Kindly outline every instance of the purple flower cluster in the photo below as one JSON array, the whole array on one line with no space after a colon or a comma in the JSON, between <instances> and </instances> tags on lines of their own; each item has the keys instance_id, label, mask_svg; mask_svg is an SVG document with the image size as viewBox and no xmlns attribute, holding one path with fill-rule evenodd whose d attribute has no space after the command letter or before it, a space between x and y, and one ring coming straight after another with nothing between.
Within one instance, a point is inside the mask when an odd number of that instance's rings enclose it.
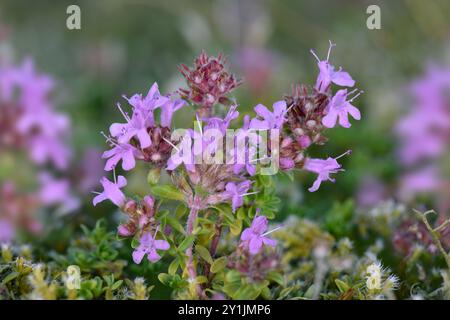
<instances>
[{"instance_id":1,"label":"purple flower cluster","mask_svg":"<svg viewBox=\"0 0 450 320\"><path fill-rule=\"evenodd\" d=\"M103 153L102 158L107 159L104 170L112 172L121 161L121 168L126 171L132 170L136 164L136 160L147 162L157 169L166 168L174 145L171 141L171 134L172 118L175 112L184 106L185 102L180 99L174 99L169 95L161 95L157 83L154 83L146 95L136 94L129 98L124 97L131 107L131 115L118 104L117 106L125 121L124 123L113 123L109 129L110 136L105 136L111 148ZM104 176L100 181L104 191L95 193L93 201L94 206L105 200L109 200L126 214L129 220L118 226L119 235L125 237L131 237L137 234L141 237L141 245L133 254L134 262L139 263L145 254L148 254L149 260L155 262L159 259L155 249L162 249L159 244L163 240L155 240L149 233L151 228L156 227L156 223L153 218L154 212L154 199L150 196L145 196L140 203L127 198L121 189L127 185L126 177L119 175L116 179L115 174L113 182ZM157 109L159 113L159 122L156 118Z\"/></svg>"},{"instance_id":2,"label":"purple flower cluster","mask_svg":"<svg viewBox=\"0 0 450 320\"><path fill-rule=\"evenodd\" d=\"M132 112L131 117L118 103L117 107L126 121L125 123L113 123L109 130L112 137L107 137L107 141L111 144L111 149L104 152L102 157L108 159L105 166L105 171L112 171L121 160L123 169L127 171L135 167L136 159L149 162L159 167L164 167L172 149L172 144L170 141L170 130L173 114L185 104L183 100L177 99L172 99L168 96L164 96L160 94L157 83L154 83L145 97L140 94L136 94L131 97L126 99L132 108ZM160 119L159 124L155 119L155 111L160 108Z\"/></svg>"},{"instance_id":3,"label":"purple flower cluster","mask_svg":"<svg viewBox=\"0 0 450 320\"><path fill-rule=\"evenodd\" d=\"M350 127L348 114L359 121L360 113L351 103L360 93L348 99L356 90L349 92L345 89L339 90L335 96L331 96L331 83L350 87L355 84L347 72L335 68L328 62L332 44L326 61L319 61L319 74L316 86L311 90L302 85L294 87L293 95L273 103L272 109L260 104L254 107L255 117L243 116L242 126L234 126L236 133L230 141L224 141L228 130L239 121L240 112L226 95L239 84L235 77L225 69L223 57L209 57L202 51L192 68L183 65L179 68L187 82L188 88L177 91L184 100L174 98L174 94L161 95L155 82L145 96L138 94L126 99L131 106L131 114L117 105L126 123L113 123L109 129L110 136L105 135L111 148L102 154L107 160L104 170L111 171L121 162L122 169L126 171L134 169L137 160L148 162L157 170L166 170L175 186L183 194L186 204L190 210L186 234L191 235L198 212L221 203L230 203L232 212L245 205L247 197L259 193L253 189L252 177L258 172L257 145L262 138L257 132L279 131L280 140L279 147L271 143L267 145L267 158L279 154L279 166L282 170L303 169L319 175L309 191L317 191L322 181L335 181L329 176L342 170L337 157L324 160L305 157L304 152L311 144L324 144L323 130L335 126L336 122L346 128ZM132 236L140 238L140 245L133 254L134 262L139 263L146 253L150 261L155 262L160 258L156 250L169 250L169 244L162 240L154 240L159 227L154 218L154 198L147 197L138 202L127 198L121 189L128 184L124 176L118 176L113 182L103 177L101 183L105 190L94 197L94 205L107 199L120 208L128 217L128 221L118 227L119 235L127 237ZM253 255L261 252L264 245L274 246L275 242L266 237L267 217L257 216L249 228L244 231L241 238L241 247ZM193 129L173 132L172 123L173 114L187 103L198 107ZM216 104L222 104L227 110L223 117L211 114ZM227 157L227 163L210 162L206 160L222 155ZM221 142L211 136L211 132L218 132ZM186 254L191 260L193 248L189 248ZM160 120L156 119L156 110L160 111ZM229 158L242 161L228 162Z\"/></svg>"},{"instance_id":4,"label":"purple flower cluster","mask_svg":"<svg viewBox=\"0 0 450 320\"><path fill-rule=\"evenodd\" d=\"M32 60L26 60L20 67L5 67L0 69L0 101L2 113L11 117L0 117L0 123L2 128L12 127L8 137L2 137L2 144L11 143L28 151L32 159L39 165L49 161L59 169L66 169L69 163L70 151L64 141L69 129L69 120L65 115L55 112L53 106L49 100L49 94L54 86L54 81L46 75L36 73ZM19 92L18 99L14 94L15 90ZM14 111L6 110L14 107Z\"/></svg>"},{"instance_id":5,"label":"purple flower cluster","mask_svg":"<svg viewBox=\"0 0 450 320\"><path fill-rule=\"evenodd\" d=\"M28 231L36 232L42 228L31 214L41 207L58 207L59 213L68 213L79 207L79 199L73 195L71 182L66 175L70 163L71 151L66 142L69 132L69 117L56 111L49 97L54 87L54 80L45 74L41 74L36 71L32 60L28 59L18 66L8 65L0 66L0 153L7 152L14 156L17 150L24 150L36 166L40 184L40 189L34 194L20 194L15 191L13 179L1 183L0 187L4 190L2 196L9 200L1 199L0 212L0 219L2 223L0 238L10 240L16 229L22 227ZM58 170L57 177L48 170L52 168ZM42 166L46 166L46 171L42 171Z\"/></svg>"},{"instance_id":6,"label":"purple flower cluster","mask_svg":"<svg viewBox=\"0 0 450 320\"><path fill-rule=\"evenodd\" d=\"M448 149L450 133L450 114L448 92L450 88L450 69L431 66L423 77L412 84L411 91L414 101L411 111L397 123L396 132L400 140L399 158L401 162L407 169L400 186L400 196L404 198L410 198L416 194L437 190L443 183L439 173L438 160Z\"/></svg>"}]
</instances>

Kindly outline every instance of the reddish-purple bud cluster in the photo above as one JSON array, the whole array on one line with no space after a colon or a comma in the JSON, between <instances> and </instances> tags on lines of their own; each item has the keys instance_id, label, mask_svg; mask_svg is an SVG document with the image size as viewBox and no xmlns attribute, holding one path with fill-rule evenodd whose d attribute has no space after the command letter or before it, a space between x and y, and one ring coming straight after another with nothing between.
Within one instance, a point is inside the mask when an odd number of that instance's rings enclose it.
<instances>
[{"instance_id":1,"label":"reddish-purple bud cluster","mask_svg":"<svg viewBox=\"0 0 450 320\"><path fill-rule=\"evenodd\" d=\"M184 64L179 65L179 70L186 79L189 88L185 89L180 89L179 92L182 98L200 106L199 113L201 117L209 117L211 114L211 109L215 103L219 103L228 105L232 102L225 96L242 83L236 77L228 71L225 66L226 61L222 54L217 57L210 57L203 51L195 60L193 68L190 68Z\"/></svg>"},{"instance_id":2,"label":"reddish-purple bud cluster","mask_svg":"<svg viewBox=\"0 0 450 320\"><path fill-rule=\"evenodd\" d=\"M119 235L125 237L130 237L135 235L138 231L143 230L148 226L154 221L153 217L155 212L154 205L154 199L150 196L146 196L138 203L133 200L128 200L124 205L123 212L128 216L128 220L124 224L119 225L118 230Z\"/></svg>"}]
</instances>

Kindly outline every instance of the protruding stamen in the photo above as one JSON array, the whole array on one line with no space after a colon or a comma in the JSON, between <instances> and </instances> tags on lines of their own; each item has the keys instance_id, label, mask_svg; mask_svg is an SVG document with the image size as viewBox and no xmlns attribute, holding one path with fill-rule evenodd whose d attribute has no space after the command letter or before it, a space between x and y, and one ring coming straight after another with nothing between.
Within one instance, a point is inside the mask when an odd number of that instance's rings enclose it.
<instances>
[{"instance_id":1,"label":"protruding stamen","mask_svg":"<svg viewBox=\"0 0 450 320\"><path fill-rule=\"evenodd\" d=\"M245 193L240 195L241 197L255 194L259 193L259 191L257 191L255 192Z\"/></svg>"},{"instance_id":2,"label":"protruding stamen","mask_svg":"<svg viewBox=\"0 0 450 320\"><path fill-rule=\"evenodd\" d=\"M359 90L358 88L354 88L354 89L347 93L347 96L351 95Z\"/></svg>"},{"instance_id":3,"label":"protruding stamen","mask_svg":"<svg viewBox=\"0 0 450 320\"><path fill-rule=\"evenodd\" d=\"M261 161L262 160L271 159L271 157L267 156L259 158L251 160L250 159L251 164L253 162Z\"/></svg>"},{"instance_id":4,"label":"protruding stamen","mask_svg":"<svg viewBox=\"0 0 450 320\"><path fill-rule=\"evenodd\" d=\"M292 103L290 107L285 111L285 113L289 112L291 108L292 109L295 105L295 103Z\"/></svg>"},{"instance_id":5,"label":"protruding stamen","mask_svg":"<svg viewBox=\"0 0 450 320\"><path fill-rule=\"evenodd\" d=\"M352 153L352 150L347 150L346 152L336 157L335 160L336 160L344 156L349 155Z\"/></svg>"},{"instance_id":6,"label":"protruding stamen","mask_svg":"<svg viewBox=\"0 0 450 320\"><path fill-rule=\"evenodd\" d=\"M310 49L311 54L314 56L318 63L319 62L321 61L313 49Z\"/></svg>"},{"instance_id":7,"label":"protruding stamen","mask_svg":"<svg viewBox=\"0 0 450 320\"><path fill-rule=\"evenodd\" d=\"M153 240L157 239L156 238L157 233L159 230L160 225L158 225L154 233Z\"/></svg>"},{"instance_id":8,"label":"protruding stamen","mask_svg":"<svg viewBox=\"0 0 450 320\"><path fill-rule=\"evenodd\" d=\"M121 107L120 103L117 103L117 106L119 110L127 122L131 121L130 120L130 119L127 113L123 111L123 109Z\"/></svg>"},{"instance_id":9,"label":"protruding stamen","mask_svg":"<svg viewBox=\"0 0 450 320\"><path fill-rule=\"evenodd\" d=\"M203 136L202 125L201 127L201 122L198 117L198 115L196 112L196 121L198 125L200 132L201 136Z\"/></svg>"},{"instance_id":10,"label":"protruding stamen","mask_svg":"<svg viewBox=\"0 0 450 320\"><path fill-rule=\"evenodd\" d=\"M347 101L351 102L361 95L361 94L365 92L361 90L362 91L360 91L354 96L349 100Z\"/></svg>"},{"instance_id":11,"label":"protruding stamen","mask_svg":"<svg viewBox=\"0 0 450 320\"><path fill-rule=\"evenodd\" d=\"M274 232L284 227L283 225L279 226L261 235L264 236L269 235L269 234Z\"/></svg>"},{"instance_id":12,"label":"protruding stamen","mask_svg":"<svg viewBox=\"0 0 450 320\"><path fill-rule=\"evenodd\" d=\"M172 146L174 148L179 152L179 148L176 146L169 140L164 137L162 137L162 139Z\"/></svg>"},{"instance_id":13,"label":"protruding stamen","mask_svg":"<svg viewBox=\"0 0 450 320\"><path fill-rule=\"evenodd\" d=\"M329 40L329 44L330 44L327 55L327 60L325 61L329 61L329 56L330 58L331 51L334 46L336 46L336 44L334 44L330 41L332 40Z\"/></svg>"},{"instance_id":14,"label":"protruding stamen","mask_svg":"<svg viewBox=\"0 0 450 320\"><path fill-rule=\"evenodd\" d=\"M100 131L100 134L105 138L107 143L112 144L110 145L118 147L119 145L119 144L115 142L113 138L107 135L102 131Z\"/></svg>"}]
</instances>

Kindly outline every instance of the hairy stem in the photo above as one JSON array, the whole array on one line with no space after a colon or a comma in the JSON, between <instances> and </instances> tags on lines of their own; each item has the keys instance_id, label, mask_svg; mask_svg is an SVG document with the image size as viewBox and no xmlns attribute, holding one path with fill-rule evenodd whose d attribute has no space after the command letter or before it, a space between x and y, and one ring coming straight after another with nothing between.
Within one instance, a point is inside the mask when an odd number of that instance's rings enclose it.
<instances>
[{"instance_id":1,"label":"hairy stem","mask_svg":"<svg viewBox=\"0 0 450 320\"><path fill-rule=\"evenodd\" d=\"M190 236L192 234L195 224L198 215L200 198L194 195L194 201L190 206L190 210L187 222L186 231L187 236ZM187 269L190 281L192 282L196 281L197 274L193 259L193 245L192 243L186 251L186 254L188 258L187 265ZM201 298L203 297L203 292L201 287L199 284L195 284L195 289L198 297Z\"/></svg>"}]
</instances>

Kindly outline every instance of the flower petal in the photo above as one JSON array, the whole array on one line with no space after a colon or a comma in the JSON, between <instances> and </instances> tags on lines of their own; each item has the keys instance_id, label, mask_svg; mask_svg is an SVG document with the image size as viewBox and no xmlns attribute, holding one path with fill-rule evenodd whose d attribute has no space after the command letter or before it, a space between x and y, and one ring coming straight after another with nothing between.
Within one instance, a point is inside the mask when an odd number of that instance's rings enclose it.
<instances>
[{"instance_id":1,"label":"flower petal","mask_svg":"<svg viewBox=\"0 0 450 320\"><path fill-rule=\"evenodd\" d=\"M134 250L132 254L133 261L137 264L140 264L145 254L145 251L138 248L139 249Z\"/></svg>"},{"instance_id":2,"label":"flower petal","mask_svg":"<svg viewBox=\"0 0 450 320\"><path fill-rule=\"evenodd\" d=\"M165 240L155 240L154 242L154 246L156 249L163 250L168 250L170 248L170 244Z\"/></svg>"},{"instance_id":3,"label":"flower petal","mask_svg":"<svg viewBox=\"0 0 450 320\"><path fill-rule=\"evenodd\" d=\"M256 236L251 239L249 245L249 253L252 255L258 254L261 250L262 248L263 242L261 238Z\"/></svg>"}]
</instances>

